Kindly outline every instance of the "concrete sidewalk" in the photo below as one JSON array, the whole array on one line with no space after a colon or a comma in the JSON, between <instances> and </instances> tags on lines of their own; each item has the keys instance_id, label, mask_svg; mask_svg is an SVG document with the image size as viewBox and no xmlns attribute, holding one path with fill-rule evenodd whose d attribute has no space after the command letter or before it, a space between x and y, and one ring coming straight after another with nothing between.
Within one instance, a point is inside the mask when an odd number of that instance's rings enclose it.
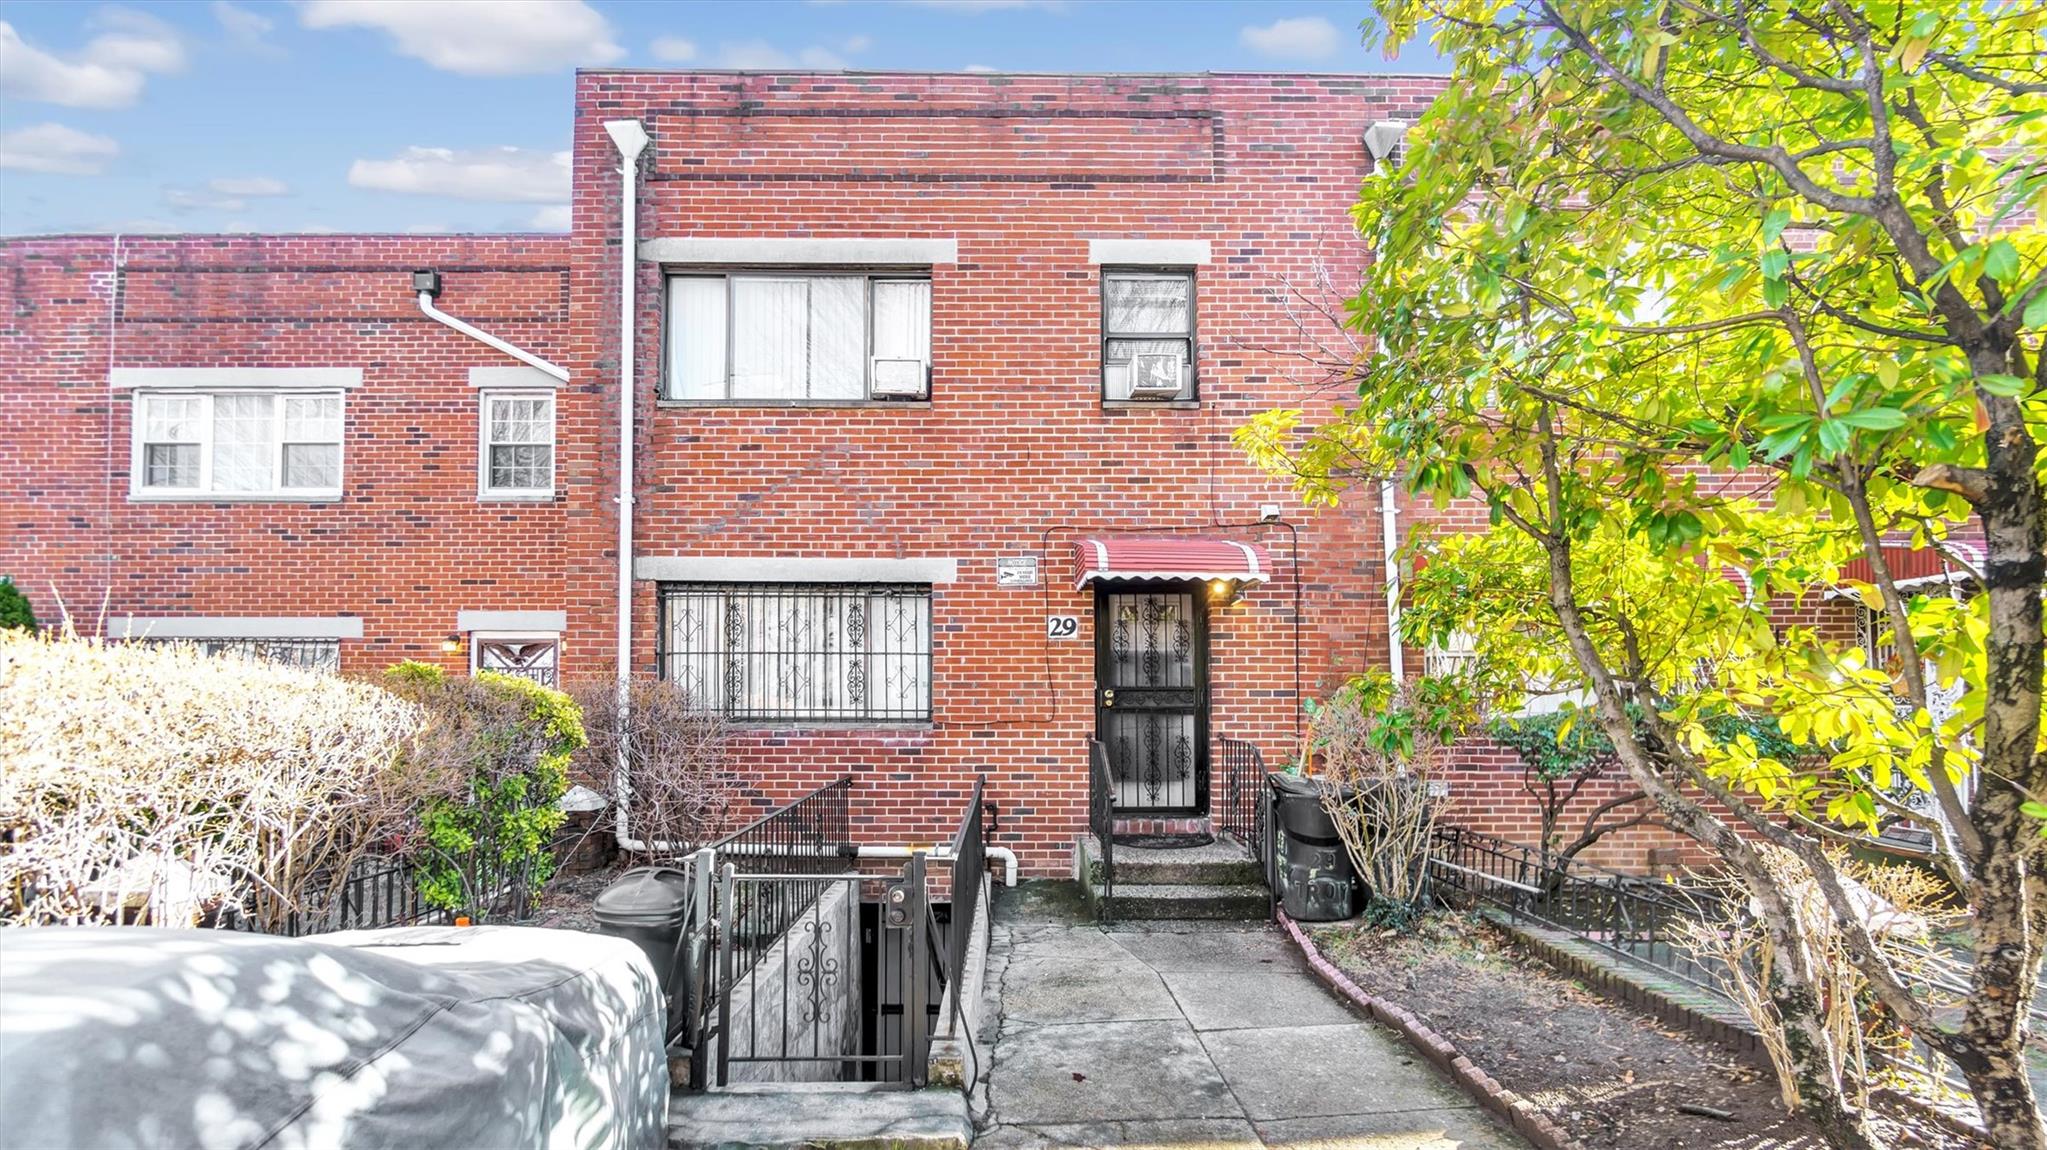
<instances>
[{"instance_id":1,"label":"concrete sidewalk","mask_svg":"<svg viewBox=\"0 0 2047 1150\"><path fill-rule=\"evenodd\" d=\"M998 900L989 981L999 989L1001 1013L987 1073L976 1094L977 1149L1000 1150L1055 1146L1232 1148L1313 1147L1389 1150L1506 1150L1525 1146L1392 1034L1358 1018L1314 981L1287 940L1266 924L1164 922L1115 924L1105 931L1083 916L1071 884L1031 883Z\"/></svg>"}]
</instances>

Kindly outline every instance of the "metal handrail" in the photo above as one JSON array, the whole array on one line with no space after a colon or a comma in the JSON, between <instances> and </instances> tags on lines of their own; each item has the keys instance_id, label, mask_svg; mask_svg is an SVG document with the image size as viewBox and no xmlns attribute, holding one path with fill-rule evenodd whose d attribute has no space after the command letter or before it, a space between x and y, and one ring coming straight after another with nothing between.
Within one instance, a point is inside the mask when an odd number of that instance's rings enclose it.
<instances>
[{"instance_id":1,"label":"metal handrail","mask_svg":"<svg viewBox=\"0 0 2047 1150\"><path fill-rule=\"evenodd\" d=\"M977 775L972 793L951 843L951 925L946 938L944 978L953 991L954 1010L947 1022L949 1033L956 1034L963 1010L964 972L986 871L986 859L983 820L985 777Z\"/></svg>"},{"instance_id":2,"label":"metal handrail","mask_svg":"<svg viewBox=\"0 0 2047 1150\"><path fill-rule=\"evenodd\" d=\"M1260 749L1249 741L1220 736L1217 741L1221 753L1222 775L1222 798L1217 829L1230 835L1249 850L1256 851L1259 810L1263 798L1262 790L1267 769Z\"/></svg>"},{"instance_id":3,"label":"metal handrail","mask_svg":"<svg viewBox=\"0 0 2047 1150\"><path fill-rule=\"evenodd\" d=\"M744 858L749 869L804 873L817 873L841 869L858 855L850 833L849 798L854 776L845 775L775 809L710 845L711 850ZM763 865L760 859L781 860Z\"/></svg>"},{"instance_id":4,"label":"metal handrail","mask_svg":"<svg viewBox=\"0 0 2047 1150\"><path fill-rule=\"evenodd\" d=\"M1101 856L1103 894L1100 909L1100 917L1109 918L1112 910L1114 863L1114 790L1107 747L1098 739L1091 739L1089 753L1090 760L1088 821L1090 831L1097 840ZM1083 879L1091 881L1091 876L1082 875Z\"/></svg>"}]
</instances>

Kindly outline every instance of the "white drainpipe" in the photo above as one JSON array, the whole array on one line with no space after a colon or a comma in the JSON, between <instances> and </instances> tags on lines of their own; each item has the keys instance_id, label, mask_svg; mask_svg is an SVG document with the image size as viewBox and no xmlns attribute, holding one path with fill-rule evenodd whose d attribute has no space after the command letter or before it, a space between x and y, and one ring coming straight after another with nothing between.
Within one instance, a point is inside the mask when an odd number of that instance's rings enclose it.
<instances>
[{"instance_id":1,"label":"white drainpipe","mask_svg":"<svg viewBox=\"0 0 2047 1150\"><path fill-rule=\"evenodd\" d=\"M619 366L620 390L617 572L616 705L622 722L628 706L631 676L634 455L636 377L637 183L639 158L650 139L638 119L608 120L603 126L621 155ZM630 836L626 779L629 751L621 742L619 762L615 766L614 784L618 801L616 837L621 849L632 852L679 851L680 844L641 841Z\"/></svg>"},{"instance_id":2,"label":"white drainpipe","mask_svg":"<svg viewBox=\"0 0 2047 1150\"><path fill-rule=\"evenodd\" d=\"M933 846L929 848L902 846L861 845L856 848L859 858L894 859L909 859L914 851L923 850L933 861L950 861L953 857L948 847ZM1016 886L1018 874L1018 861L1012 849L998 846L985 846L984 851L987 856L1001 861L1004 865L1005 885L1012 888Z\"/></svg>"},{"instance_id":3,"label":"white drainpipe","mask_svg":"<svg viewBox=\"0 0 2047 1150\"><path fill-rule=\"evenodd\" d=\"M566 369L442 311L435 306L433 292L419 291L417 295L419 307L422 313L460 333L475 339L531 366L562 382L568 382L569 374Z\"/></svg>"},{"instance_id":4,"label":"white drainpipe","mask_svg":"<svg viewBox=\"0 0 2047 1150\"><path fill-rule=\"evenodd\" d=\"M1398 541L1396 495L1393 479L1384 479L1381 484L1381 507L1389 629L1389 671L1395 686L1404 683L1404 657L1400 632L1401 608L1401 587L1397 561Z\"/></svg>"}]
</instances>

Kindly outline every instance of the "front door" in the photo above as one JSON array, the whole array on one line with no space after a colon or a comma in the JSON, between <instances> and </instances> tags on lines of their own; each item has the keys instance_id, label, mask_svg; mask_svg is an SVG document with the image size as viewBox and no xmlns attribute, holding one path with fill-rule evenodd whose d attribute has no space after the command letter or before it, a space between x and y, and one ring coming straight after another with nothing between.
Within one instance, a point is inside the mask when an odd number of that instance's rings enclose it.
<instances>
[{"instance_id":1,"label":"front door","mask_svg":"<svg viewBox=\"0 0 2047 1150\"><path fill-rule=\"evenodd\" d=\"M1098 586L1096 608L1097 736L1108 750L1117 813L1142 815L1206 814L1208 799L1208 665L1206 604L1202 583L1191 583Z\"/></svg>"}]
</instances>

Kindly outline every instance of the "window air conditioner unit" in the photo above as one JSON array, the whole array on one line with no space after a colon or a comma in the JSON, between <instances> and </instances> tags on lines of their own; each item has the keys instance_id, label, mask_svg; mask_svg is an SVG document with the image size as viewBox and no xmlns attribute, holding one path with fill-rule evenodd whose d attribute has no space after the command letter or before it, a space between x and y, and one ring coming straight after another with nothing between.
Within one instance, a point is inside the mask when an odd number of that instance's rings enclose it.
<instances>
[{"instance_id":1,"label":"window air conditioner unit","mask_svg":"<svg viewBox=\"0 0 2047 1150\"><path fill-rule=\"evenodd\" d=\"M1178 353L1150 353L1134 355L1128 366L1131 397L1169 398L1179 394L1183 388L1184 356Z\"/></svg>"},{"instance_id":2,"label":"window air conditioner unit","mask_svg":"<svg viewBox=\"0 0 2047 1150\"><path fill-rule=\"evenodd\" d=\"M870 372L872 397L915 397L926 393L926 368L922 359L886 358L875 357L871 361Z\"/></svg>"}]
</instances>

